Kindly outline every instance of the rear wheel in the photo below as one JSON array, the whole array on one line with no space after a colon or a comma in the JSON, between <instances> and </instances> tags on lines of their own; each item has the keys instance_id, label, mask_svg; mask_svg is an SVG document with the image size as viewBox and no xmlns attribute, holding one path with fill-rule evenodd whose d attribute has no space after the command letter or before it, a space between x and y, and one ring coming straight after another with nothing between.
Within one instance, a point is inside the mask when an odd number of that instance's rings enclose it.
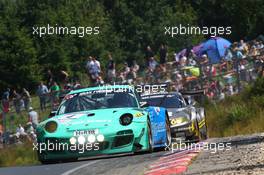
<instances>
[{"instance_id":1,"label":"rear wheel","mask_svg":"<svg viewBox=\"0 0 264 175\"><path fill-rule=\"evenodd\" d=\"M200 132L202 139L202 140L206 140L208 137L207 130L206 119L204 118L205 121L204 126L199 130L202 132Z\"/></svg>"},{"instance_id":2,"label":"rear wheel","mask_svg":"<svg viewBox=\"0 0 264 175\"><path fill-rule=\"evenodd\" d=\"M154 148L153 147L153 142L152 133L150 121L148 119L148 124L147 122L148 128L148 140L149 152L153 152Z\"/></svg>"}]
</instances>

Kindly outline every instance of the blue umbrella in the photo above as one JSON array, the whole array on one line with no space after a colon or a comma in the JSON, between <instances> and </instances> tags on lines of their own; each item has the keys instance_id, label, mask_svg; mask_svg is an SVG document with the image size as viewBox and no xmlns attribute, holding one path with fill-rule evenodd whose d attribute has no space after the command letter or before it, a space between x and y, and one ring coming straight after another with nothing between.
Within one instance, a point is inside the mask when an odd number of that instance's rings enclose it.
<instances>
[{"instance_id":1,"label":"blue umbrella","mask_svg":"<svg viewBox=\"0 0 264 175\"><path fill-rule=\"evenodd\" d=\"M219 37L214 37L203 43L201 50L202 53L206 53L207 54L211 64L215 64L220 62L220 58L224 57L226 50L226 49L230 47L231 43L227 40L223 38Z\"/></svg>"}]
</instances>

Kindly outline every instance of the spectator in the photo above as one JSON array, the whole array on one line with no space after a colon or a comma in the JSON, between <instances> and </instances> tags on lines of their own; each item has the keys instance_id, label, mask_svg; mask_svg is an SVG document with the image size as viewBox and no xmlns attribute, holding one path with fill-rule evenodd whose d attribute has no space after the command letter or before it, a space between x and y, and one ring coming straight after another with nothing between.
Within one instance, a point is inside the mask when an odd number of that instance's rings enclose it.
<instances>
[{"instance_id":1,"label":"spectator","mask_svg":"<svg viewBox=\"0 0 264 175\"><path fill-rule=\"evenodd\" d=\"M32 109L34 108L30 107L29 106L29 111L28 116L28 118L29 116L28 121L32 123L33 128L36 129L39 122L37 121L39 121L39 117L37 112Z\"/></svg>"},{"instance_id":2,"label":"spectator","mask_svg":"<svg viewBox=\"0 0 264 175\"><path fill-rule=\"evenodd\" d=\"M156 60L155 61L154 57L150 57L148 64L149 69L153 72L158 64Z\"/></svg>"},{"instance_id":3,"label":"spectator","mask_svg":"<svg viewBox=\"0 0 264 175\"><path fill-rule=\"evenodd\" d=\"M127 79L127 77L130 72L130 67L129 67L127 62L125 62L124 65L123 72L122 72L125 79Z\"/></svg>"},{"instance_id":4,"label":"spectator","mask_svg":"<svg viewBox=\"0 0 264 175\"><path fill-rule=\"evenodd\" d=\"M2 98L1 105L3 106L3 110L6 112L10 111L9 110L9 102L10 94L10 90L8 87L7 90L3 93Z\"/></svg>"},{"instance_id":5,"label":"spectator","mask_svg":"<svg viewBox=\"0 0 264 175\"><path fill-rule=\"evenodd\" d=\"M182 56L180 59L180 66L182 67L186 66L187 61L187 57L186 56Z\"/></svg>"},{"instance_id":6,"label":"spectator","mask_svg":"<svg viewBox=\"0 0 264 175\"><path fill-rule=\"evenodd\" d=\"M14 90L13 93L13 104L15 108L16 113L19 114L20 114L22 106L23 106L23 102L22 98L20 94L15 91L17 90Z\"/></svg>"},{"instance_id":7,"label":"spectator","mask_svg":"<svg viewBox=\"0 0 264 175\"><path fill-rule=\"evenodd\" d=\"M30 141L33 142L31 141L36 142L37 140L37 135L36 135L34 130L35 130L31 122L28 122L26 126L26 132L28 136L27 139L28 137L29 141Z\"/></svg>"},{"instance_id":8,"label":"spectator","mask_svg":"<svg viewBox=\"0 0 264 175\"><path fill-rule=\"evenodd\" d=\"M166 46L163 44L161 44L159 52L160 58L160 63L162 67L164 67L166 62L167 62L167 55L168 55Z\"/></svg>"},{"instance_id":9,"label":"spectator","mask_svg":"<svg viewBox=\"0 0 264 175\"><path fill-rule=\"evenodd\" d=\"M180 56L176 53L174 53L174 58L176 67L178 67L180 64Z\"/></svg>"},{"instance_id":10,"label":"spectator","mask_svg":"<svg viewBox=\"0 0 264 175\"><path fill-rule=\"evenodd\" d=\"M135 83L137 79L137 74L136 69L131 68L130 72L131 78L133 81ZM131 83L132 83L132 82L131 81Z\"/></svg>"},{"instance_id":11,"label":"spectator","mask_svg":"<svg viewBox=\"0 0 264 175\"><path fill-rule=\"evenodd\" d=\"M2 101L3 100L9 101L10 94L10 90L8 87L7 90L3 93L2 97Z\"/></svg>"},{"instance_id":12,"label":"spectator","mask_svg":"<svg viewBox=\"0 0 264 175\"><path fill-rule=\"evenodd\" d=\"M22 137L26 137L27 136L27 132L26 134L24 127L20 124L19 124L16 130L16 132L15 136L18 138Z\"/></svg>"},{"instance_id":13,"label":"spectator","mask_svg":"<svg viewBox=\"0 0 264 175\"><path fill-rule=\"evenodd\" d=\"M254 57L260 54L256 47L257 46L252 46L249 52L249 56L253 56Z\"/></svg>"},{"instance_id":14,"label":"spectator","mask_svg":"<svg viewBox=\"0 0 264 175\"><path fill-rule=\"evenodd\" d=\"M207 55L205 54L203 54L201 58L201 64L204 65L208 64L209 60Z\"/></svg>"},{"instance_id":15,"label":"spectator","mask_svg":"<svg viewBox=\"0 0 264 175\"><path fill-rule=\"evenodd\" d=\"M107 67L107 82L111 84L115 81L116 75L115 67L115 63L113 59L111 54L109 52L108 56L109 62L108 60Z\"/></svg>"},{"instance_id":16,"label":"spectator","mask_svg":"<svg viewBox=\"0 0 264 175\"><path fill-rule=\"evenodd\" d=\"M31 101L31 97L29 92L24 88L23 87L22 94L22 98L24 102L24 106L26 111L30 110L29 109L29 108Z\"/></svg>"},{"instance_id":17,"label":"spectator","mask_svg":"<svg viewBox=\"0 0 264 175\"><path fill-rule=\"evenodd\" d=\"M132 68L130 68L134 70L133 71L137 73L138 72L140 67L139 66L136 61L137 60L133 60Z\"/></svg>"},{"instance_id":18,"label":"spectator","mask_svg":"<svg viewBox=\"0 0 264 175\"><path fill-rule=\"evenodd\" d=\"M225 58L227 60L231 61L233 57L233 55L231 49L227 49L225 55L224 59Z\"/></svg>"},{"instance_id":19,"label":"spectator","mask_svg":"<svg viewBox=\"0 0 264 175\"><path fill-rule=\"evenodd\" d=\"M91 79L93 83L96 83L97 80L101 71L100 64L100 62L93 57L90 56L89 59L90 59L87 63L86 67Z\"/></svg>"},{"instance_id":20,"label":"spectator","mask_svg":"<svg viewBox=\"0 0 264 175\"><path fill-rule=\"evenodd\" d=\"M47 86L42 83L44 82L40 82L40 83L37 90L37 94L39 97L40 103L40 107L41 111L45 111L46 109L46 103L47 99L46 99L49 92Z\"/></svg>"},{"instance_id":21,"label":"spectator","mask_svg":"<svg viewBox=\"0 0 264 175\"><path fill-rule=\"evenodd\" d=\"M54 78L53 73L52 73L50 69L49 69L46 74L46 82L49 89L52 85L54 80Z\"/></svg>"},{"instance_id":22,"label":"spectator","mask_svg":"<svg viewBox=\"0 0 264 175\"><path fill-rule=\"evenodd\" d=\"M130 69L130 74L129 72L130 78L133 80L134 84L137 80L137 74L139 70L139 66L136 61L137 60L133 60L133 63Z\"/></svg>"},{"instance_id":23,"label":"spectator","mask_svg":"<svg viewBox=\"0 0 264 175\"><path fill-rule=\"evenodd\" d=\"M117 81L121 84L125 84L126 82L126 80L123 72L119 72L118 76L117 77Z\"/></svg>"},{"instance_id":24,"label":"spectator","mask_svg":"<svg viewBox=\"0 0 264 175\"><path fill-rule=\"evenodd\" d=\"M145 53L146 65L148 65L148 62L151 57L154 57L154 53L151 48L150 46L149 47L148 45Z\"/></svg>"},{"instance_id":25,"label":"spectator","mask_svg":"<svg viewBox=\"0 0 264 175\"><path fill-rule=\"evenodd\" d=\"M65 70L61 70L60 73L61 81L65 84L67 84L69 80L69 75Z\"/></svg>"},{"instance_id":26,"label":"spectator","mask_svg":"<svg viewBox=\"0 0 264 175\"><path fill-rule=\"evenodd\" d=\"M264 46L262 42L260 40L258 43L257 41L256 48L260 50L264 48Z\"/></svg>"},{"instance_id":27,"label":"spectator","mask_svg":"<svg viewBox=\"0 0 264 175\"><path fill-rule=\"evenodd\" d=\"M51 99L51 104L52 110L55 110L58 105L59 102L60 88L56 82L54 82L50 89Z\"/></svg>"},{"instance_id":28,"label":"spectator","mask_svg":"<svg viewBox=\"0 0 264 175\"><path fill-rule=\"evenodd\" d=\"M246 42L245 44L243 40L240 40L240 43L238 45L238 50L242 52L245 52L246 50L246 46L247 48L246 44Z\"/></svg>"}]
</instances>

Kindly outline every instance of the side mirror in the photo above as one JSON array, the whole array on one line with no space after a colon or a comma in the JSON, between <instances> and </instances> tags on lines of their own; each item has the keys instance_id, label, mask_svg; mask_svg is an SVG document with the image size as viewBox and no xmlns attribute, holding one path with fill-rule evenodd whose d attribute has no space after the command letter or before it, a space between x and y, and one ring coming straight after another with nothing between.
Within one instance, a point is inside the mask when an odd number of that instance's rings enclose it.
<instances>
[{"instance_id":1,"label":"side mirror","mask_svg":"<svg viewBox=\"0 0 264 175\"><path fill-rule=\"evenodd\" d=\"M148 107L150 105L146 102L142 101L141 103L140 101L140 106L141 108Z\"/></svg>"},{"instance_id":2,"label":"side mirror","mask_svg":"<svg viewBox=\"0 0 264 175\"><path fill-rule=\"evenodd\" d=\"M51 112L48 117L49 118L51 118L55 116L57 112L58 111L51 111Z\"/></svg>"}]
</instances>

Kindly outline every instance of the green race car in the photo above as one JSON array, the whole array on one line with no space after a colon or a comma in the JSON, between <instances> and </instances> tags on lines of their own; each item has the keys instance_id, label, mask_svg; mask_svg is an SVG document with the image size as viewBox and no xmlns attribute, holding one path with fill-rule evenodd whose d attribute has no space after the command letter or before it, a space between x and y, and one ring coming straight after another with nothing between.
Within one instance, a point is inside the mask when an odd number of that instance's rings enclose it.
<instances>
[{"instance_id":1,"label":"green race car","mask_svg":"<svg viewBox=\"0 0 264 175\"><path fill-rule=\"evenodd\" d=\"M37 145L39 160L43 163L47 163L60 160L76 159L84 157L122 153L145 151L151 151L156 148L165 147L169 146L171 142L171 133L169 125L169 120L167 111L163 108L155 107L140 107L140 98L134 87L122 85L118 86L105 86L82 89L73 91L65 96L54 117L48 119L40 123L37 129Z\"/></svg>"}]
</instances>

